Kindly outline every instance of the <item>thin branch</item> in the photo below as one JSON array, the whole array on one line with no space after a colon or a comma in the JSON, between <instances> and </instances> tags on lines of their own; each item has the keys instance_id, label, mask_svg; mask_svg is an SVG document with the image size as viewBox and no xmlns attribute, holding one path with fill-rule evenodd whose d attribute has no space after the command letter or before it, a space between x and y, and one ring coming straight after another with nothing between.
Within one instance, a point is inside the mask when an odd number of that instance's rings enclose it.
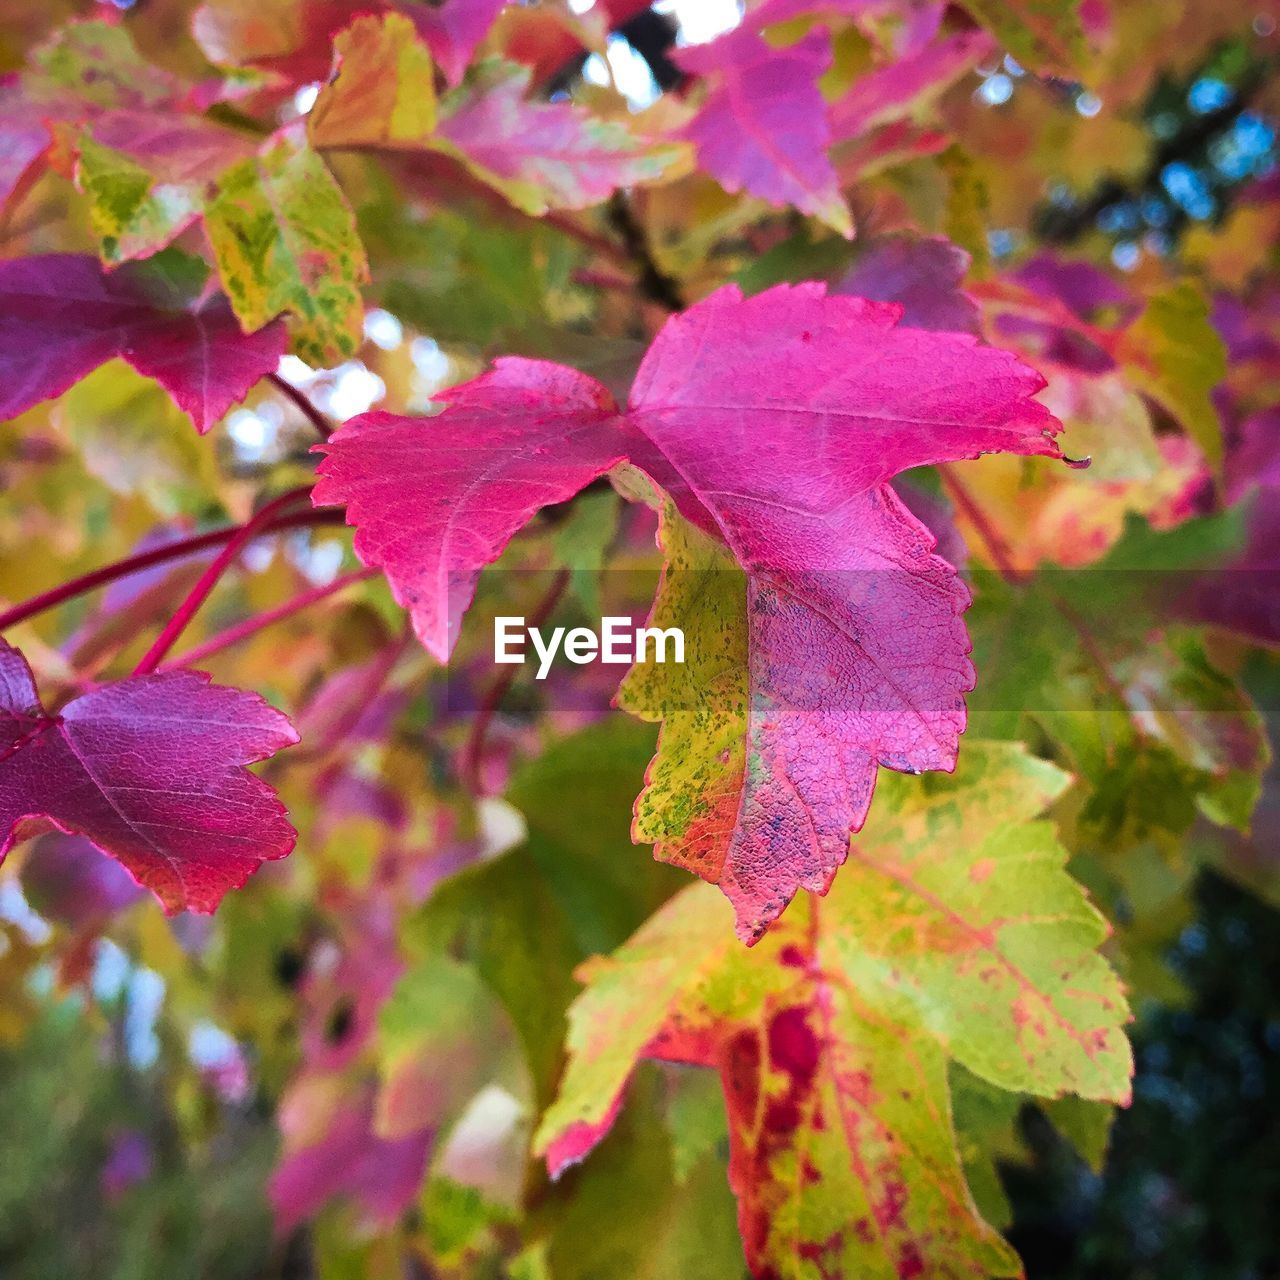
<instances>
[{"instance_id":1,"label":"thin branch","mask_svg":"<svg viewBox=\"0 0 1280 1280\"><path fill-rule=\"evenodd\" d=\"M365 568L341 576L329 583L305 591L269 610L252 616L218 633L180 655L164 663L164 669L191 666L320 601L374 575L377 570Z\"/></svg>"},{"instance_id":2,"label":"thin branch","mask_svg":"<svg viewBox=\"0 0 1280 1280\"><path fill-rule=\"evenodd\" d=\"M486 739L490 725L501 703L515 680L518 670L516 664L504 668L490 687L477 713L461 757L460 772L468 788L477 795L481 794L481 766ZM561 568L557 573L551 585L526 622L528 627L538 627L551 615L570 581L570 570Z\"/></svg>"},{"instance_id":3,"label":"thin branch","mask_svg":"<svg viewBox=\"0 0 1280 1280\"><path fill-rule=\"evenodd\" d=\"M175 560L230 541L243 529L244 525L232 525L175 541L126 558L79 576L14 606L0 615L0 632L102 586L160 564ZM343 511L330 509L298 512L275 519L260 529L263 534L294 527L344 523Z\"/></svg>"},{"instance_id":4,"label":"thin branch","mask_svg":"<svg viewBox=\"0 0 1280 1280\"><path fill-rule=\"evenodd\" d=\"M299 409L317 431L322 439L328 439L335 430L333 423L320 411L304 393L277 373L273 372L267 375L267 380Z\"/></svg>"},{"instance_id":5,"label":"thin branch","mask_svg":"<svg viewBox=\"0 0 1280 1280\"><path fill-rule=\"evenodd\" d=\"M958 479L949 468L938 468L943 485L954 504L971 522L984 544L993 563L1000 574L1006 581L1014 585L1024 584L1028 579L1028 575L1016 567L1012 550L1003 536L989 520L963 482Z\"/></svg>"},{"instance_id":6,"label":"thin branch","mask_svg":"<svg viewBox=\"0 0 1280 1280\"><path fill-rule=\"evenodd\" d=\"M590 288L629 293L634 289L634 280L587 268L578 268L571 273L574 282Z\"/></svg>"},{"instance_id":7,"label":"thin branch","mask_svg":"<svg viewBox=\"0 0 1280 1280\"><path fill-rule=\"evenodd\" d=\"M274 518L289 507L310 498L310 487L300 487L278 497L259 510L254 517L240 527L206 569L132 673L138 675L152 673L172 647L227 569L237 558L246 545L261 534Z\"/></svg>"},{"instance_id":8,"label":"thin branch","mask_svg":"<svg viewBox=\"0 0 1280 1280\"><path fill-rule=\"evenodd\" d=\"M553 210L537 219L569 238L575 240L591 251L621 267L630 267L631 259L627 250L607 237L599 234L584 225L581 220L569 214Z\"/></svg>"},{"instance_id":9,"label":"thin branch","mask_svg":"<svg viewBox=\"0 0 1280 1280\"><path fill-rule=\"evenodd\" d=\"M638 271L640 288L652 301L672 312L684 310L684 302L678 282L671 276L663 272L654 259L646 235L625 195L617 191L608 204L609 220L621 237L629 255L634 269Z\"/></svg>"}]
</instances>

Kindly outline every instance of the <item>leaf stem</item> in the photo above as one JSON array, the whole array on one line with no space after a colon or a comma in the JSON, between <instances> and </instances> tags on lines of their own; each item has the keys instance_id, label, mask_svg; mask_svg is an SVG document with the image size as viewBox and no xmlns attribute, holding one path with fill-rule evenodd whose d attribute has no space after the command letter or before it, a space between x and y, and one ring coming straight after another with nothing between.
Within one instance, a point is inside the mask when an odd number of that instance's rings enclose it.
<instances>
[{"instance_id":1,"label":"leaf stem","mask_svg":"<svg viewBox=\"0 0 1280 1280\"><path fill-rule=\"evenodd\" d=\"M267 380L299 409L323 439L328 439L336 429L333 424L300 389L294 386L276 372L267 374Z\"/></svg>"},{"instance_id":2,"label":"leaf stem","mask_svg":"<svg viewBox=\"0 0 1280 1280\"><path fill-rule=\"evenodd\" d=\"M963 482L956 478L950 468L938 468L943 485L955 505L971 522L985 546L998 572L1009 584L1020 585L1027 581L1028 575L1016 567L1012 550L1003 536L990 521Z\"/></svg>"},{"instance_id":3,"label":"leaf stem","mask_svg":"<svg viewBox=\"0 0 1280 1280\"><path fill-rule=\"evenodd\" d=\"M374 576L376 569L365 568L341 576L328 583L301 593L271 609L252 616L218 633L180 655L164 663L164 669L190 666L245 639L263 629L359 582Z\"/></svg>"},{"instance_id":4,"label":"leaf stem","mask_svg":"<svg viewBox=\"0 0 1280 1280\"><path fill-rule=\"evenodd\" d=\"M104 585L154 566L223 544L234 538L244 526L233 525L181 539L126 558L81 575L12 607L0 615L0 632ZM286 528L344 522L341 510L313 510L286 515L269 523L260 532L275 532Z\"/></svg>"},{"instance_id":5,"label":"leaf stem","mask_svg":"<svg viewBox=\"0 0 1280 1280\"><path fill-rule=\"evenodd\" d=\"M488 730L500 704L516 678L519 667L512 665L504 668L490 687L478 711L461 756L460 772L468 788L478 796L481 792L481 764ZM560 568L545 594L526 621L528 627L537 627L546 621L558 603L570 580L570 570Z\"/></svg>"},{"instance_id":6,"label":"leaf stem","mask_svg":"<svg viewBox=\"0 0 1280 1280\"><path fill-rule=\"evenodd\" d=\"M235 532L198 580L137 666L132 674L141 675L153 672L177 640L229 566L235 561L245 546L264 531L274 518L291 506L310 497L310 486L293 489L269 502Z\"/></svg>"}]
</instances>

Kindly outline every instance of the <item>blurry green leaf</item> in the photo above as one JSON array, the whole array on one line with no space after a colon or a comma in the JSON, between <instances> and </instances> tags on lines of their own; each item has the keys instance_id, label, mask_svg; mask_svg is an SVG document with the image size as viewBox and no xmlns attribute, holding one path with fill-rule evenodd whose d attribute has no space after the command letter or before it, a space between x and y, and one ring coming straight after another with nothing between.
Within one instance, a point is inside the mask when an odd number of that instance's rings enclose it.
<instances>
[{"instance_id":1,"label":"blurry green leaf","mask_svg":"<svg viewBox=\"0 0 1280 1280\"><path fill-rule=\"evenodd\" d=\"M1145 311L1122 335L1118 354L1128 378L1134 385L1160 403L1185 429L1217 472L1223 461L1222 427L1210 393L1226 374L1226 350L1209 317L1209 304L1196 286L1184 281L1152 297Z\"/></svg>"},{"instance_id":2,"label":"blurry green leaf","mask_svg":"<svg viewBox=\"0 0 1280 1280\"><path fill-rule=\"evenodd\" d=\"M466 342L487 350L533 354L523 345L522 332L550 323L546 309L546 292L564 283L577 253L565 239L539 223L511 227L495 220L450 209L433 210L429 217L415 216L402 200L388 196L360 208L360 228L375 261L374 291L387 309L440 342Z\"/></svg>"},{"instance_id":3,"label":"blurry green leaf","mask_svg":"<svg viewBox=\"0 0 1280 1280\"><path fill-rule=\"evenodd\" d=\"M405 927L405 942L414 953L443 952L471 964L501 1000L522 1038L540 1106L545 1103L558 1075L564 1039L564 1013L577 990L572 970L587 955L614 947L682 882L678 874L657 864L629 841L629 805L640 785L652 745L651 731L619 715L554 745L515 779L508 797L524 813L530 833L526 844L499 858L446 879L429 902Z\"/></svg>"},{"instance_id":4,"label":"blurry green leaf","mask_svg":"<svg viewBox=\"0 0 1280 1280\"><path fill-rule=\"evenodd\" d=\"M631 842L631 805L641 787L653 750L653 730L617 714L595 725L556 743L512 781L507 797L525 816L529 831L527 849L564 911L582 956L606 951L620 944L658 905L686 882L679 872L654 862L648 850Z\"/></svg>"},{"instance_id":5,"label":"blurry green leaf","mask_svg":"<svg viewBox=\"0 0 1280 1280\"><path fill-rule=\"evenodd\" d=\"M704 1160L682 1181L678 1179L660 1118L660 1083L653 1072L643 1071L634 1083L627 1106L614 1131L586 1165L567 1178L546 1216L551 1220L547 1254L552 1280L594 1280L624 1276L629 1280L694 1280L736 1280L745 1273L732 1199L722 1165Z\"/></svg>"},{"instance_id":6,"label":"blurry green leaf","mask_svg":"<svg viewBox=\"0 0 1280 1280\"><path fill-rule=\"evenodd\" d=\"M191 430L190 420L158 385L131 370L123 361L114 360L91 373L64 394L55 413L58 421L80 452L87 470L118 494L140 494L163 516L205 514L218 500L220 477L213 450Z\"/></svg>"},{"instance_id":7,"label":"blurry green leaf","mask_svg":"<svg viewBox=\"0 0 1280 1280\"><path fill-rule=\"evenodd\" d=\"M168 104L182 91L178 80L140 55L126 27L105 20L70 23L32 53L30 86L41 99L50 100L60 91L74 99L100 109L123 108L146 109Z\"/></svg>"},{"instance_id":8,"label":"blurry green leaf","mask_svg":"<svg viewBox=\"0 0 1280 1280\"><path fill-rule=\"evenodd\" d=\"M382 1079L373 1126L379 1137L393 1140L429 1128L442 1136L468 1102L483 1086L499 1082L518 1097L529 1095L521 1062L513 1055L514 1030L494 996L475 970L445 956L428 954L420 958L401 978L379 1014L377 1039Z\"/></svg>"},{"instance_id":9,"label":"blurry green leaf","mask_svg":"<svg viewBox=\"0 0 1280 1280\"><path fill-rule=\"evenodd\" d=\"M715 1072L704 1068L671 1067L669 1071L666 1116L670 1137L674 1177L683 1184L704 1160L718 1157L722 1149L727 1149L728 1131L723 1092Z\"/></svg>"},{"instance_id":10,"label":"blurry green leaf","mask_svg":"<svg viewBox=\"0 0 1280 1280\"><path fill-rule=\"evenodd\" d=\"M490 1229L510 1223L512 1215L509 1210L489 1200L477 1189L438 1175L429 1179L421 1201L423 1228L433 1261L445 1268L475 1268L483 1256L494 1252L495 1242Z\"/></svg>"},{"instance_id":11,"label":"blurry green leaf","mask_svg":"<svg viewBox=\"0 0 1280 1280\"><path fill-rule=\"evenodd\" d=\"M1016 1125L1023 1099L1021 1094L1000 1089L968 1071L958 1064L952 1064L949 1076L957 1144L969 1188L983 1217L1001 1230L1007 1229L1013 1221L1013 1210L1000 1178L997 1160L1017 1158L1021 1154Z\"/></svg>"},{"instance_id":12,"label":"blurry green leaf","mask_svg":"<svg viewBox=\"0 0 1280 1280\"><path fill-rule=\"evenodd\" d=\"M369 272L348 202L320 156L307 145L304 134L294 127L277 133L265 143L256 158L236 165L218 177L206 207L205 223L224 289L245 329L257 329L283 312L291 312L294 352L312 364L328 365L354 353L360 338L364 310L360 289Z\"/></svg>"},{"instance_id":13,"label":"blurry green leaf","mask_svg":"<svg viewBox=\"0 0 1280 1280\"><path fill-rule=\"evenodd\" d=\"M1068 1095L1061 1098L1042 1100L1039 1104L1060 1134L1069 1141L1093 1172L1102 1173L1111 1132L1116 1116L1115 1108L1107 1104Z\"/></svg>"},{"instance_id":14,"label":"blurry green leaf","mask_svg":"<svg viewBox=\"0 0 1280 1280\"><path fill-rule=\"evenodd\" d=\"M553 544L555 557L561 566L570 570L570 587L593 622L602 616L599 576L605 565L606 554L613 540L618 525L619 507L616 495L612 491L583 493L575 499L564 522L556 527Z\"/></svg>"},{"instance_id":15,"label":"blurry green leaf","mask_svg":"<svg viewBox=\"0 0 1280 1280\"><path fill-rule=\"evenodd\" d=\"M1052 72L1067 76L1082 75L1088 71L1088 52L1080 12L1082 0L963 0L963 7L994 34L999 42L1023 67L1035 72Z\"/></svg>"}]
</instances>

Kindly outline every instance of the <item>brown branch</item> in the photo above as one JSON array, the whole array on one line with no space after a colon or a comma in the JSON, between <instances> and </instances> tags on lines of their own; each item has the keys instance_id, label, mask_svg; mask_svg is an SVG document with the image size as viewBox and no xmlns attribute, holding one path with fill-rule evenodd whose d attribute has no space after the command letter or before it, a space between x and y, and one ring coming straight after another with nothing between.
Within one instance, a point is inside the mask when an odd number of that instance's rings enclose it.
<instances>
[{"instance_id":1,"label":"brown branch","mask_svg":"<svg viewBox=\"0 0 1280 1280\"><path fill-rule=\"evenodd\" d=\"M633 268L638 271L641 290L654 302L673 313L684 310L684 301L677 280L662 271L653 257L644 228L640 224L625 194L616 191L608 203L609 221L618 232L629 255Z\"/></svg>"},{"instance_id":2,"label":"brown branch","mask_svg":"<svg viewBox=\"0 0 1280 1280\"><path fill-rule=\"evenodd\" d=\"M267 375L267 380L299 409L324 440L333 434L335 428L331 421L322 413L302 391L291 384L277 373L273 372Z\"/></svg>"}]
</instances>

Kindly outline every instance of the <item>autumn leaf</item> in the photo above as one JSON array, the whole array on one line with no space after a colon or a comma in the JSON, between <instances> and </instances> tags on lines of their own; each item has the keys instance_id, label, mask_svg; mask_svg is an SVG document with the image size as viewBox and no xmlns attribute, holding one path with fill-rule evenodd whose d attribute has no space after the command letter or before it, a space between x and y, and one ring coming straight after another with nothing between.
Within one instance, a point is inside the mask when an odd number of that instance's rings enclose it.
<instances>
[{"instance_id":1,"label":"autumn leaf","mask_svg":"<svg viewBox=\"0 0 1280 1280\"><path fill-rule=\"evenodd\" d=\"M384 1226L394 1222L412 1200L422 1179L430 1147L431 1133L425 1127L407 1136L388 1141L374 1132L374 1097L370 1088L353 1088L341 1076L312 1073L295 1082L282 1110L285 1121L282 1155L267 1187L278 1231L288 1232L318 1212L330 1198L343 1197L358 1209L362 1222Z\"/></svg>"},{"instance_id":2,"label":"autumn leaf","mask_svg":"<svg viewBox=\"0 0 1280 1280\"><path fill-rule=\"evenodd\" d=\"M1225 346L1210 321L1208 305L1195 285L1183 282L1153 296L1144 312L1119 336L1116 354L1133 384L1157 401L1183 426L1217 472L1221 470L1223 455L1222 426L1210 393L1226 374Z\"/></svg>"},{"instance_id":3,"label":"autumn leaf","mask_svg":"<svg viewBox=\"0 0 1280 1280\"><path fill-rule=\"evenodd\" d=\"M176 256L106 272L93 257L74 254L57 254L15 259L0 264L0 419L13 418L40 401L56 396L112 357L121 356L143 375L154 378L205 433L265 375L274 371L284 350L285 334L282 323L267 323L255 333L243 334L225 297L200 293L205 268Z\"/></svg>"},{"instance_id":4,"label":"autumn leaf","mask_svg":"<svg viewBox=\"0 0 1280 1280\"><path fill-rule=\"evenodd\" d=\"M600 202L617 189L659 178L681 159L685 150L679 143L660 143L638 136L622 123L598 119L573 103L540 101L531 95L531 70L517 63L491 59L476 66L466 83L452 90L436 108L431 50L419 26L401 14L387 13L361 17L336 37L334 75L319 97L309 119L309 134L315 146L437 150L455 159L525 212L538 217L553 208L577 209Z\"/></svg>"},{"instance_id":5,"label":"autumn leaf","mask_svg":"<svg viewBox=\"0 0 1280 1280\"><path fill-rule=\"evenodd\" d=\"M1017 0L1013 3L1002 3L997 0L964 0L964 7L973 17L990 31L1020 64L1030 70L1073 76L1087 71L1087 44L1081 13L1083 0Z\"/></svg>"},{"instance_id":6,"label":"autumn leaf","mask_svg":"<svg viewBox=\"0 0 1280 1280\"><path fill-rule=\"evenodd\" d=\"M854 265L833 287L832 292L903 305L901 324L908 327L970 333L979 333L979 309L960 287L970 264L969 255L942 237L920 237L902 233L877 237L866 242Z\"/></svg>"},{"instance_id":7,"label":"autumn leaf","mask_svg":"<svg viewBox=\"0 0 1280 1280\"><path fill-rule=\"evenodd\" d=\"M355 352L364 315L360 287L369 275L366 260L346 198L323 162L298 128L287 128L268 138L255 157L237 164L218 177L205 209L205 225L223 285L243 327L257 329L287 310L295 317L291 330L294 352L314 364L326 365Z\"/></svg>"},{"instance_id":8,"label":"autumn leaf","mask_svg":"<svg viewBox=\"0 0 1280 1280\"><path fill-rule=\"evenodd\" d=\"M507 0L446 0L433 8L414 4L405 7L450 84L459 83L477 48L485 38Z\"/></svg>"},{"instance_id":9,"label":"autumn leaf","mask_svg":"<svg viewBox=\"0 0 1280 1280\"><path fill-rule=\"evenodd\" d=\"M1031 399L1041 380L1006 353L978 346L970 336L897 328L899 308L833 296L812 285L777 288L748 299L726 288L667 323L644 359L624 415L599 383L559 366L513 359L447 395L446 412L428 424L384 414L360 416L325 443L317 503L346 503L361 558L384 569L428 650L445 660L480 571L539 506L563 500L626 457L666 490L683 516L730 550L747 575L747 736L752 762L744 779L713 792L736 818L711 824L726 846L711 856L668 843L664 855L719 881L737 905L741 936L756 939L801 886L823 891L866 814L878 764L911 771L952 767L972 673L961 614L969 597L949 565L931 554L933 539L885 483L910 466L998 450L1056 456L1054 419ZM690 797L686 820L701 812Z\"/></svg>"},{"instance_id":10,"label":"autumn leaf","mask_svg":"<svg viewBox=\"0 0 1280 1280\"><path fill-rule=\"evenodd\" d=\"M1066 857L1050 825L1033 819L1065 790L1070 778L1016 744L970 742L957 774L883 778L874 817L855 841L831 908L845 927L837 944L846 972L872 1005L887 1016L934 1038L971 1072L1004 1088L1048 1096L1064 1093L1126 1103L1132 1063L1121 1027L1128 1014L1120 985L1096 949L1110 933L1107 924L1064 870Z\"/></svg>"},{"instance_id":11,"label":"autumn leaf","mask_svg":"<svg viewBox=\"0 0 1280 1280\"><path fill-rule=\"evenodd\" d=\"M433 655L445 662L456 643L463 613L472 600L481 568L495 559L518 530L544 505L565 501L626 456L619 440L609 432L613 398L591 379L563 367L517 359L498 360L492 373L447 393L449 409L442 419L425 422L386 413L360 414L327 442L313 501L346 505L348 522L357 525L356 549L363 562L384 568L398 601L410 609L418 636Z\"/></svg>"},{"instance_id":12,"label":"autumn leaf","mask_svg":"<svg viewBox=\"0 0 1280 1280\"><path fill-rule=\"evenodd\" d=\"M332 37L354 17L349 0L214 0L197 6L191 17L191 30L197 44L212 64L229 67L249 66L278 78L290 86L322 80L329 69L332 55ZM381 0L372 0L364 9L382 10Z\"/></svg>"},{"instance_id":13,"label":"autumn leaf","mask_svg":"<svg viewBox=\"0 0 1280 1280\"><path fill-rule=\"evenodd\" d=\"M0 858L11 848L28 819L46 819L65 832L82 835L113 856L172 913L181 910L211 913L228 890L240 887L263 862L288 856L297 837L272 789L242 768L298 741L287 719L253 694L209 684L207 676L185 671L135 677L89 691L50 714L41 705L29 666L20 652L0 642L0 829L4 834Z\"/></svg>"},{"instance_id":14,"label":"autumn leaf","mask_svg":"<svg viewBox=\"0 0 1280 1280\"><path fill-rule=\"evenodd\" d=\"M1208 1274L1226 1221L1239 1271L1269 1275L1265 1091L1250 1087L1271 1029L1269 901L1278 901L1275 729L1280 545L1278 209L1268 23L1239 6L1063 0L663 0L7 0L0 63L0 635L0 713L0 1128L15 1151L0 1188L0 1256L46 1273L255 1275L500 1277L539 1280L980 1280L1042 1269L1046 1239L1068 1270ZM494 619L524 613L554 660L496 667ZM1136 1233L1112 1229L1155 1174L1192 1211ZM614 645L623 620L670 634L628 669ZM600 658L577 662L598 622Z\"/></svg>"},{"instance_id":15,"label":"autumn leaf","mask_svg":"<svg viewBox=\"0 0 1280 1280\"><path fill-rule=\"evenodd\" d=\"M114 264L157 253L202 216L205 190L211 178L251 155L253 148L246 136L199 117L121 111L104 114L69 139L77 154L76 179L89 201L89 213L104 262Z\"/></svg>"},{"instance_id":16,"label":"autumn leaf","mask_svg":"<svg viewBox=\"0 0 1280 1280\"><path fill-rule=\"evenodd\" d=\"M614 190L656 180L681 163L685 150L679 143L657 142L642 137L620 122L598 119L571 103L541 102L529 96L530 70L516 63L492 60L476 65L465 84L450 92L442 102L435 146L460 160L467 168L525 212L538 217L551 209L581 209L606 199Z\"/></svg>"},{"instance_id":17,"label":"autumn leaf","mask_svg":"<svg viewBox=\"0 0 1280 1280\"><path fill-rule=\"evenodd\" d=\"M315 147L421 146L428 140L437 122L434 69L429 49L419 38L412 21L400 14L360 16L334 39L334 70L308 117L308 132Z\"/></svg>"},{"instance_id":18,"label":"autumn leaf","mask_svg":"<svg viewBox=\"0 0 1280 1280\"><path fill-rule=\"evenodd\" d=\"M0 77L0 211L27 187L46 162L53 142L50 125L81 125L111 111L147 113L174 107L183 95L182 85L175 78L141 57L125 28L110 23L89 21L68 24L31 52L26 68L12 77Z\"/></svg>"},{"instance_id":19,"label":"autumn leaf","mask_svg":"<svg viewBox=\"0 0 1280 1280\"><path fill-rule=\"evenodd\" d=\"M970 30L943 37L902 57L875 67L858 78L845 94L829 107L830 129L833 141L841 142L865 136L874 128L917 114L986 56L992 50L992 41L984 32Z\"/></svg>"},{"instance_id":20,"label":"autumn leaf","mask_svg":"<svg viewBox=\"0 0 1280 1280\"><path fill-rule=\"evenodd\" d=\"M731 1127L730 1173L749 1262L755 1274L815 1278L826 1274L975 1276L1021 1274L1016 1260L976 1213L965 1185L949 1117L946 1062L951 1057L1000 1086L1053 1097L1066 1089L1123 1102L1133 1064L1120 1027L1128 1013L1117 983L1095 950L1107 927L1063 870L1065 855L1047 824L1028 822L1067 785L1066 775L1013 745L971 743L955 777L895 780L874 829L858 843L857 859L825 899L807 898L750 953L726 939L715 899L702 886L683 891L613 956L583 966L586 989L570 1011L570 1061L558 1099L544 1117L534 1142L554 1175L585 1156L613 1123L634 1065L641 1056L717 1067L721 1075Z\"/></svg>"},{"instance_id":21,"label":"autumn leaf","mask_svg":"<svg viewBox=\"0 0 1280 1280\"><path fill-rule=\"evenodd\" d=\"M814 31L794 44L776 49L744 26L705 46L695 46L678 52L680 67L709 79L709 93L684 135L697 147L698 163L730 192L745 191L774 205L795 207L822 220L843 235L852 236L852 221L827 153L831 140L826 108L816 82L831 64L830 41L823 30Z\"/></svg>"}]
</instances>

